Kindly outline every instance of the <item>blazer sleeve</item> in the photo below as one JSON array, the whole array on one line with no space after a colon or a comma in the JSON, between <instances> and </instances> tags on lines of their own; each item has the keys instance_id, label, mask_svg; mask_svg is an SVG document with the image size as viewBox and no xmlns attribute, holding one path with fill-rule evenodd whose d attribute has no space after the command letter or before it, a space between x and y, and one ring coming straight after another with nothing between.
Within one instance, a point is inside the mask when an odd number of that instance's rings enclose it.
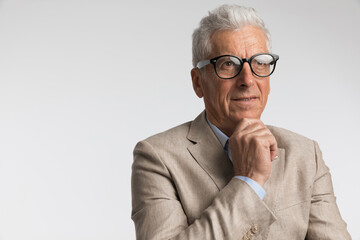
<instances>
[{"instance_id":1,"label":"blazer sleeve","mask_svg":"<svg viewBox=\"0 0 360 240\"><path fill-rule=\"evenodd\" d=\"M234 178L221 190L207 209L206 208L199 218L189 225L171 175L160 157L150 143L146 141L142 141L137 144L134 151L134 162L132 168L132 219L135 223L136 235L136 240L188 239L186 240L212 239L223 240L238 239L250 239L254 236L260 234L272 224L276 219L273 213L266 205L256 194L249 185L239 179Z\"/></svg>"},{"instance_id":2,"label":"blazer sleeve","mask_svg":"<svg viewBox=\"0 0 360 240\"><path fill-rule=\"evenodd\" d=\"M347 230L346 225L341 216L336 202L330 173L328 168L323 161L322 154L317 143L314 142L316 161L316 172L312 192L310 212L308 230L306 240L313 240L318 239L335 240L342 239L351 240L351 237Z\"/></svg>"}]
</instances>

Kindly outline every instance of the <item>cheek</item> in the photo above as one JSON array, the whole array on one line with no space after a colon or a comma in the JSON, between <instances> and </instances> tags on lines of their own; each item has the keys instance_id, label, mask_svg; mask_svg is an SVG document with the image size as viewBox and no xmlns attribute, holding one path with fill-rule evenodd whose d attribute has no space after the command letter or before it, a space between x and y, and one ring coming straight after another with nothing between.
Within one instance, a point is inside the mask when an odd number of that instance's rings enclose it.
<instances>
[{"instance_id":1,"label":"cheek","mask_svg":"<svg viewBox=\"0 0 360 240\"><path fill-rule=\"evenodd\" d=\"M205 94L205 96L209 99L207 100L211 102L214 104L218 105L218 102L223 98L222 94L223 96L224 87L218 79L208 78L207 79L204 86Z\"/></svg>"},{"instance_id":2,"label":"cheek","mask_svg":"<svg viewBox=\"0 0 360 240\"><path fill-rule=\"evenodd\" d=\"M229 101L228 102L229 97L231 94L232 84L231 86L230 82L222 82L215 86L217 88L215 89L214 89L216 93L213 95L215 98L217 102L217 104L223 106L221 107L225 107L227 106Z\"/></svg>"},{"instance_id":3,"label":"cheek","mask_svg":"<svg viewBox=\"0 0 360 240\"><path fill-rule=\"evenodd\" d=\"M215 85L214 87L212 83L211 85L211 82L207 80L203 85L204 98L208 101L212 99L215 93L215 88L216 90Z\"/></svg>"},{"instance_id":4,"label":"cheek","mask_svg":"<svg viewBox=\"0 0 360 240\"><path fill-rule=\"evenodd\" d=\"M266 100L270 92L270 86L268 78L266 81L260 83L259 85L259 89L264 100Z\"/></svg>"},{"instance_id":5,"label":"cheek","mask_svg":"<svg viewBox=\"0 0 360 240\"><path fill-rule=\"evenodd\" d=\"M209 103L214 107L219 109L220 108L224 108L228 104L228 100L227 100L233 86L233 84L229 81L224 81L215 77L211 74L207 73L204 77L203 87L204 93L204 100Z\"/></svg>"}]
</instances>

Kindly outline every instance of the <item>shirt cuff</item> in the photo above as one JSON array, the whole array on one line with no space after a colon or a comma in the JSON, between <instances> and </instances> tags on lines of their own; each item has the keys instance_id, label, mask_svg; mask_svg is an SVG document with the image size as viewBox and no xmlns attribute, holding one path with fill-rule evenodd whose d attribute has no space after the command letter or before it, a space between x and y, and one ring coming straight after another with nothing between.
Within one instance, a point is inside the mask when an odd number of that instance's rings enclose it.
<instances>
[{"instance_id":1,"label":"shirt cuff","mask_svg":"<svg viewBox=\"0 0 360 240\"><path fill-rule=\"evenodd\" d=\"M242 176L234 176L239 179L240 179L248 184L255 192L259 197L262 201L263 200L266 194L266 192L262 186L255 181L250 178Z\"/></svg>"}]
</instances>

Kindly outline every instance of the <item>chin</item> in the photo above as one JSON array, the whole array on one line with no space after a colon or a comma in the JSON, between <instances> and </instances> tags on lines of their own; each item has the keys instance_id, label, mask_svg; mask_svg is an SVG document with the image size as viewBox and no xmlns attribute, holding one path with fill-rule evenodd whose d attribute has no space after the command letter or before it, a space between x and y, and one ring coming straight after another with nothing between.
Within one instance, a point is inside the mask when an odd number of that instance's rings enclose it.
<instances>
[{"instance_id":1,"label":"chin","mask_svg":"<svg viewBox=\"0 0 360 240\"><path fill-rule=\"evenodd\" d=\"M231 117L233 121L237 122L244 118L259 119L260 119L261 115L262 114L250 112L243 112L241 113L237 113L235 114Z\"/></svg>"}]
</instances>

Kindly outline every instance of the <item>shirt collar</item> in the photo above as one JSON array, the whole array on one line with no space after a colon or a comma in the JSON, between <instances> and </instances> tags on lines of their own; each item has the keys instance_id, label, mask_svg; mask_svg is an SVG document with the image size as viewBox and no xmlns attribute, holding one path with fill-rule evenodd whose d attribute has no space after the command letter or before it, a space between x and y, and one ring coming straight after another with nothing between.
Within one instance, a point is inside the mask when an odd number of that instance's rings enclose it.
<instances>
[{"instance_id":1,"label":"shirt collar","mask_svg":"<svg viewBox=\"0 0 360 240\"><path fill-rule=\"evenodd\" d=\"M207 117L206 115L206 119L208 123L215 135L218 139L223 147L224 149L226 146L226 144L229 138L220 130L213 124L211 123Z\"/></svg>"}]
</instances>

